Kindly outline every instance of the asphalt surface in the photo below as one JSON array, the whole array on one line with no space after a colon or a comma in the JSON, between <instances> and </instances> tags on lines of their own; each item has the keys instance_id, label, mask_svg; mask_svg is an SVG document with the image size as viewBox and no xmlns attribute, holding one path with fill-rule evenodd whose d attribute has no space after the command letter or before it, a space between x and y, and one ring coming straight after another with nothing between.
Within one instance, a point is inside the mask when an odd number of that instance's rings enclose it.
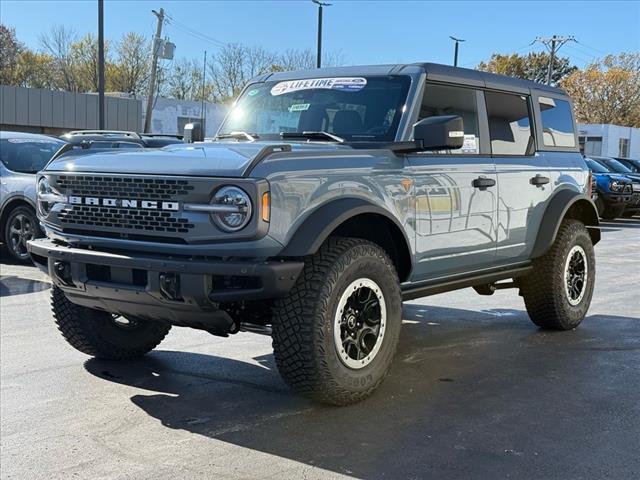
<instances>
[{"instance_id":1,"label":"asphalt surface","mask_svg":"<svg viewBox=\"0 0 640 480\"><path fill-rule=\"evenodd\" d=\"M144 359L121 363L92 360L69 347L57 332L49 310L47 279L34 268L2 263L0 287L1 341L1 477L7 479L108 478L112 479L201 478L224 479L421 479L486 478L631 479L640 477L640 219L606 222L602 241L597 247L597 282L595 296L587 319L574 332L541 332L528 320L520 297L510 289L485 298L468 289L405 304L404 323L399 350L389 377L369 400L344 409L316 405L291 393L277 375L268 337L245 333L223 340L195 330L174 328L163 344Z\"/></svg>"}]
</instances>

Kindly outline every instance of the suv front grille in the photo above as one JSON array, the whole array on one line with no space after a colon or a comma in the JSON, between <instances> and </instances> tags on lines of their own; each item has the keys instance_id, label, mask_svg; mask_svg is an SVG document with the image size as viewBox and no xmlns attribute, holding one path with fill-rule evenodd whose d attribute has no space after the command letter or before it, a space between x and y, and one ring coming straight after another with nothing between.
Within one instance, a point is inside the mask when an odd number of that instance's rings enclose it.
<instances>
[{"instance_id":1,"label":"suv front grille","mask_svg":"<svg viewBox=\"0 0 640 480\"><path fill-rule=\"evenodd\" d=\"M142 231L150 231L180 233L188 233L190 229L194 228L194 224L190 223L187 218L178 218L176 213L141 209L119 208L79 205L63 209L59 214L60 221L64 224L82 225L88 227L98 226L113 229L132 229Z\"/></svg>"},{"instance_id":2,"label":"suv front grille","mask_svg":"<svg viewBox=\"0 0 640 480\"><path fill-rule=\"evenodd\" d=\"M117 177L103 176L62 176L57 178L58 187L79 196L103 196L113 198L128 198L150 200L175 200L180 196L188 195L194 188L187 180L148 178Z\"/></svg>"}]
</instances>

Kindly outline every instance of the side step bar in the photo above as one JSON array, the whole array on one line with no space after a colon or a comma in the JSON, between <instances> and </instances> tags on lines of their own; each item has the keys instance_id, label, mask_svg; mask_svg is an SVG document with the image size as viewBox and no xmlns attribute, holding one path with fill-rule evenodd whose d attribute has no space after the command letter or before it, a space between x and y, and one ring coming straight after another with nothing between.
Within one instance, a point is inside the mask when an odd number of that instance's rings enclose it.
<instances>
[{"instance_id":1,"label":"side step bar","mask_svg":"<svg viewBox=\"0 0 640 480\"><path fill-rule=\"evenodd\" d=\"M453 279L449 279L442 281L427 282L417 286L413 286L401 292L403 301L413 300L419 298L474 286L490 284L502 280L526 275L531 272L532 266L529 265L521 267L507 269Z\"/></svg>"}]
</instances>

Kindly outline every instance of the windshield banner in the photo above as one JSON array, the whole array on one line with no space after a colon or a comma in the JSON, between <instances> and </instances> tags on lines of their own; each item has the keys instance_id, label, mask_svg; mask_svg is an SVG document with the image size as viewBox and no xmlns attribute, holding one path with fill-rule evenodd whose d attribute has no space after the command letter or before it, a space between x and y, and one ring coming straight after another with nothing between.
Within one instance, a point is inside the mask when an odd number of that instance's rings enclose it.
<instances>
[{"instance_id":1,"label":"windshield banner","mask_svg":"<svg viewBox=\"0 0 640 480\"><path fill-rule=\"evenodd\" d=\"M367 79L360 77L338 77L336 78L322 78L286 81L280 82L271 88L271 95L276 96L297 91L315 89L325 89L338 90L348 92L354 92L359 91L367 85Z\"/></svg>"}]
</instances>

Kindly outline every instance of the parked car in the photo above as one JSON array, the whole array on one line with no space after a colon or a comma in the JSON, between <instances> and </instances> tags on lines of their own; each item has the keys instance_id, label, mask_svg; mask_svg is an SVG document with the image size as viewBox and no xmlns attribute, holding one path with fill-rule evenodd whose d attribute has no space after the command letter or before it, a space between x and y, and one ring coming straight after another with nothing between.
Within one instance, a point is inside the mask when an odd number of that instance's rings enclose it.
<instances>
[{"instance_id":1,"label":"parked car","mask_svg":"<svg viewBox=\"0 0 640 480\"><path fill-rule=\"evenodd\" d=\"M59 137L74 148L126 149L137 148L160 148L172 144L183 143L182 136L175 135L155 134L141 134L134 132L102 130L83 130L69 132Z\"/></svg>"},{"instance_id":2,"label":"parked car","mask_svg":"<svg viewBox=\"0 0 640 480\"><path fill-rule=\"evenodd\" d=\"M629 178L612 172L605 166L589 157L585 157L585 162L589 168L596 183L597 196L594 200L596 206L600 217L606 219L611 220L622 216L626 207L631 201L633 190L633 183Z\"/></svg>"},{"instance_id":3,"label":"parked car","mask_svg":"<svg viewBox=\"0 0 640 480\"><path fill-rule=\"evenodd\" d=\"M610 157L603 157L597 156L591 158L607 168L610 172L614 172L624 176L632 181L632 193L627 203L622 216L629 217L640 213L640 173L636 173L618 160Z\"/></svg>"},{"instance_id":4,"label":"parked car","mask_svg":"<svg viewBox=\"0 0 640 480\"><path fill-rule=\"evenodd\" d=\"M640 174L640 160L634 159L616 157L615 159L631 170L633 173Z\"/></svg>"},{"instance_id":5,"label":"parked car","mask_svg":"<svg viewBox=\"0 0 640 480\"><path fill-rule=\"evenodd\" d=\"M219 130L217 141L56 159L38 176L40 217L49 237L28 243L35 262L53 278L52 306L56 322L65 339L78 350L99 358L124 359L140 356L158 346L173 325L196 328L224 337L244 329L272 334L276 366L290 387L314 399L341 406L369 396L385 377L394 356L402 324L402 301L466 287L486 295L503 288L518 288L532 322L544 329L571 330L582 322L590 306L595 278L595 245L600 239L598 213L589 196L590 175L579 151L570 98L558 88L473 70L433 64L413 64L318 69L265 74L250 81Z\"/></svg>"},{"instance_id":6,"label":"parked car","mask_svg":"<svg viewBox=\"0 0 640 480\"><path fill-rule=\"evenodd\" d=\"M18 132L0 131L0 240L4 243L7 253L15 260L21 262L28 262L27 240L42 236L36 215L36 173L43 168L56 151L65 143L61 140L45 135Z\"/></svg>"}]
</instances>

